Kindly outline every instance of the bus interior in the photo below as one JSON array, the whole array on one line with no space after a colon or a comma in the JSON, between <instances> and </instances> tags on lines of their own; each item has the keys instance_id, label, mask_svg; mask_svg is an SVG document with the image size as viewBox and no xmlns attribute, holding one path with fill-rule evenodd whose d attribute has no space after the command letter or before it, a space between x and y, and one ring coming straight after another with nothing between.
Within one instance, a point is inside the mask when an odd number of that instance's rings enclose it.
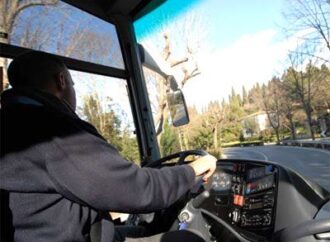
<instances>
[{"instance_id":1,"label":"bus interior","mask_svg":"<svg viewBox=\"0 0 330 242\"><path fill-rule=\"evenodd\" d=\"M273 161L220 158L217 164L217 169L207 183L202 184L197 180L195 187L179 201L168 208L149 214L131 214L125 222L117 222L122 225L142 227L147 235L182 229L182 224L185 224L185 229L192 231L208 242L225 241L330 241L330 193L325 188L294 171ZM60 58L79 79L83 73L90 75L89 79L84 76L81 89L86 93L93 92L93 86L104 88L102 95L107 96L106 91L114 86L103 84L87 83L96 76L117 80L126 99L126 108L131 112L127 118L130 133L134 134L136 140L132 143L136 148L138 158L142 166L158 168L169 166L184 164L194 156L202 156L208 153L201 150L188 150L162 157L157 139L157 133L144 74L145 67L153 70L167 80L167 96L173 126L181 126L189 122L185 100L176 80L137 40L134 28L134 22L164 4L167 0L78 0L64 0L57 4L64 8L76 9L83 13L74 13L66 15L68 21L67 25L52 21L53 29L48 29L50 37L55 40L50 46L39 44L39 50L49 52ZM99 26L107 26L111 27L100 27L101 32L95 33L105 37L104 43L85 36L77 36L76 42L86 38L85 44L77 47L90 50L86 55L80 56L74 52L64 52L65 44L60 48L56 48L56 42L69 42L60 33L71 31L68 25L83 22L85 14L97 19ZM30 49L38 48L33 43L25 44L19 41L20 32L17 27L17 34L8 40L8 33L2 30L0 37L0 57L9 60ZM114 47L116 53L110 58L98 57L105 52L113 52ZM46 16L52 18L52 8L48 8ZM36 13L25 14L26 21ZM126 153L130 159L130 149ZM109 50L103 46L110 45ZM113 112L117 110L114 104ZM100 102L108 100L104 98ZM177 159L176 163L171 161Z\"/></svg>"}]
</instances>

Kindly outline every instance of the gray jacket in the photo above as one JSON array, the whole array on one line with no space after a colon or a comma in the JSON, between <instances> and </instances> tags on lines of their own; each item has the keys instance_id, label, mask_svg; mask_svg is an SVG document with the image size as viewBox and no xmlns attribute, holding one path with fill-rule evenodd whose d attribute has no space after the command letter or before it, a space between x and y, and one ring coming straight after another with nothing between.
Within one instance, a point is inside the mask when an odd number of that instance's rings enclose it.
<instances>
[{"instance_id":1,"label":"gray jacket","mask_svg":"<svg viewBox=\"0 0 330 242\"><path fill-rule=\"evenodd\" d=\"M1 139L0 188L9 191L9 207L11 211L15 241L89 241L91 225L98 220L98 211L113 211L129 213L135 213L148 212L167 207L181 197L194 183L194 170L188 166L178 166L171 168L154 169L150 168L142 168L122 158L116 149L104 140L94 127L80 119L55 97L39 92L23 90L12 90L3 94L1 98Z\"/></svg>"}]
</instances>

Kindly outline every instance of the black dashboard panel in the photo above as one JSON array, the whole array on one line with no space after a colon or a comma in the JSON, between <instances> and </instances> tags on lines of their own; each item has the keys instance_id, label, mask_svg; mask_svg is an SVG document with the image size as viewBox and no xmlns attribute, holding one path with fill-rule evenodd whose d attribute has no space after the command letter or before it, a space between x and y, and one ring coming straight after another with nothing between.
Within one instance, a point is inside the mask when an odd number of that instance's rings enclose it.
<instances>
[{"instance_id":1,"label":"black dashboard panel","mask_svg":"<svg viewBox=\"0 0 330 242\"><path fill-rule=\"evenodd\" d=\"M263 238L268 238L274 231L278 182L279 177L278 175L279 171L278 167L272 164L264 164L256 162L233 161L227 162L218 163L216 171L205 187L210 191L211 196L203 203L202 207L223 220L232 226L240 233L249 239L253 240Z\"/></svg>"}]
</instances>

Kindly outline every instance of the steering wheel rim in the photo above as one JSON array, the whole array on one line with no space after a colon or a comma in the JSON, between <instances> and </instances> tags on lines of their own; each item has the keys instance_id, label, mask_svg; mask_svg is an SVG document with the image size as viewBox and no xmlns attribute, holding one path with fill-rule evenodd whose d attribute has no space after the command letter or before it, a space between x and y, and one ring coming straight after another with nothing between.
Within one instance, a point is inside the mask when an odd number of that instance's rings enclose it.
<instances>
[{"instance_id":1,"label":"steering wheel rim","mask_svg":"<svg viewBox=\"0 0 330 242\"><path fill-rule=\"evenodd\" d=\"M179 158L178 163L177 161L176 165L180 165L184 164L185 158L191 155L205 156L209 153L203 150L199 149L200 150L190 150L178 152L164 157L158 160L152 162L144 166L145 167L149 167L154 168L158 167L163 163L166 161L176 158Z\"/></svg>"}]
</instances>

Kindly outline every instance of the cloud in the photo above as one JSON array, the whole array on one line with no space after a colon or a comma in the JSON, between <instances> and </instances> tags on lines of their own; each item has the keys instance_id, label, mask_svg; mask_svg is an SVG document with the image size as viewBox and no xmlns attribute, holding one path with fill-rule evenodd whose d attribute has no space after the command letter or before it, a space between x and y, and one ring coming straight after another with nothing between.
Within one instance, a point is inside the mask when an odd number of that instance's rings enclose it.
<instances>
[{"instance_id":1,"label":"cloud","mask_svg":"<svg viewBox=\"0 0 330 242\"><path fill-rule=\"evenodd\" d=\"M294 49L297 45L297 37L300 33L288 39L281 39L279 34L276 30L268 29L263 31L242 36L236 41L229 46L222 48L215 48L213 51L205 52L198 57L202 74L196 78L187 83L184 89L188 105L195 105L200 108L207 105L210 100L221 100L228 97L231 92L232 86L239 93L242 89L243 84L249 90L256 82L263 83L268 81L275 75L281 75L285 67L286 58L289 50Z\"/></svg>"}]
</instances>

